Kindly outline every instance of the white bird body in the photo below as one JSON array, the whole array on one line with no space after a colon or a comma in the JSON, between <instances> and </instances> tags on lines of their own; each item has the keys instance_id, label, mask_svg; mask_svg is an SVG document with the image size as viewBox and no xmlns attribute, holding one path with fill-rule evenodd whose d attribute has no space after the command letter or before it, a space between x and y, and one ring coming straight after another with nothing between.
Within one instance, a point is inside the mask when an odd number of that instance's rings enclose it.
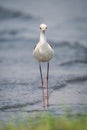
<instances>
[{"instance_id":1,"label":"white bird body","mask_svg":"<svg viewBox=\"0 0 87 130\"><path fill-rule=\"evenodd\" d=\"M45 106L45 101L44 88L43 75L42 76L41 62L47 62L47 74L46 78L47 82L47 96L46 94L47 100L47 106L49 106L49 100L48 89L48 85L49 71L49 60L53 57L54 53L54 51L52 47L51 48L50 43L49 45L46 39L45 32L45 31L47 28L48 27L44 24L41 24L40 27L41 30L40 34L40 38L39 42L34 49L33 54L35 58L39 61L39 65L41 80L42 86L42 90L43 104L44 108Z\"/></svg>"},{"instance_id":2,"label":"white bird body","mask_svg":"<svg viewBox=\"0 0 87 130\"><path fill-rule=\"evenodd\" d=\"M41 27L45 27L43 28L45 29L41 28L40 39L39 43L37 44L33 52L35 58L40 62L46 62L50 60L53 56L54 54L54 50L53 49L47 42L45 34L45 30L47 26L45 24L41 24Z\"/></svg>"}]
</instances>

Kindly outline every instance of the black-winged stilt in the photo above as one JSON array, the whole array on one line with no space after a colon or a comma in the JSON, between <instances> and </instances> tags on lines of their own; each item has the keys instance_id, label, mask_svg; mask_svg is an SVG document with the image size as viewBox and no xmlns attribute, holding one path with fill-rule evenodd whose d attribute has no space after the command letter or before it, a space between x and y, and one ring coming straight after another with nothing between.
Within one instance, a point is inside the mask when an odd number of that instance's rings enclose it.
<instances>
[{"instance_id":1,"label":"black-winged stilt","mask_svg":"<svg viewBox=\"0 0 87 130\"><path fill-rule=\"evenodd\" d=\"M49 60L53 57L54 53L54 51L52 47L51 45L50 47L50 43L49 45L46 39L45 32L46 28L47 30L47 25L45 24L41 24L40 27L41 31L40 34L40 38L39 42L34 49L33 53L34 57L38 60L39 64L40 73L42 86L42 93L43 101L43 105L45 108L45 100L44 89L43 78L41 66L41 62L47 62L47 73L46 80L47 84L46 88L46 92L47 96L46 94L47 100L47 104L46 105L49 106L49 99L48 90L48 86L49 72Z\"/></svg>"}]
</instances>

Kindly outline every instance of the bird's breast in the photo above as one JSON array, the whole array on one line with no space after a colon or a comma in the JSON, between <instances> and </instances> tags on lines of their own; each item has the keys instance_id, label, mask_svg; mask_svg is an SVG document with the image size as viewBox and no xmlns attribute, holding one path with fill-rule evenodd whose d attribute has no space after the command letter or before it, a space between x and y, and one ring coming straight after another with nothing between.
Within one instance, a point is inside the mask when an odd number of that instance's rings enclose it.
<instances>
[{"instance_id":1,"label":"bird's breast","mask_svg":"<svg viewBox=\"0 0 87 130\"><path fill-rule=\"evenodd\" d=\"M43 62L49 61L53 56L53 50L50 46L49 44L40 44L38 45L37 45L34 51L34 55L37 60Z\"/></svg>"}]
</instances>

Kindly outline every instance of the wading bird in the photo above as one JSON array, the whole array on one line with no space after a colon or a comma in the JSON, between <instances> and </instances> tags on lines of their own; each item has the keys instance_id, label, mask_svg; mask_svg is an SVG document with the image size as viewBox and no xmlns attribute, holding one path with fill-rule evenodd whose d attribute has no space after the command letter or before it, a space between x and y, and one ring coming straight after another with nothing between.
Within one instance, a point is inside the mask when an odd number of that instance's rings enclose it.
<instances>
[{"instance_id":1,"label":"wading bird","mask_svg":"<svg viewBox=\"0 0 87 130\"><path fill-rule=\"evenodd\" d=\"M45 24L41 24L40 27L41 32L40 33L40 38L39 42L35 47L33 53L34 57L38 60L39 64L40 73L42 86L42 91L43 105L45 108L45 102L44 87L43 77L42 73L41 62L47 62L47 69L46 84L46 95L47 101L46 105L49 106L49 101L48 86L49 72L49 60L53 57L54 53L54 51L51 45L49 44L48 43L46 39L45 32L47 28L47 25Z\"/></svg>"}]
</instances>

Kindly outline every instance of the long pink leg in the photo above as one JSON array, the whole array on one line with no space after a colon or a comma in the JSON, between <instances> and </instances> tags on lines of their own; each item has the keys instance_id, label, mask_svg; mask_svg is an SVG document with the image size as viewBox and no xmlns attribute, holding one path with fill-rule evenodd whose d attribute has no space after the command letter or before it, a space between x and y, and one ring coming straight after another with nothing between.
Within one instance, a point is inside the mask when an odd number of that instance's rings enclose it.
<instances>
[{"instance_id":1,"label":"long pink leg","mask_svg":"<svg viewBox=\"0 0 87 130\"><path fill-rule=\"evenodd\" d=\"M43 105L45 108L45 104L44 93L44 85L42 73L41 64L39 61L39 66L41 79L42 87L42 93Z\"/></svg>"},{"instance_id":2,"label":"long pink leg","mask_svg":"<svg viewBox=\"0 0 87 130\"><path fill-rule=\"evenodd\" d=\"M48 85L49 73L49 62L47 62L47 78L46 76L47 82L47 106L49 106L49 94L48 89Z\"/></svg>"}]
</instances>

